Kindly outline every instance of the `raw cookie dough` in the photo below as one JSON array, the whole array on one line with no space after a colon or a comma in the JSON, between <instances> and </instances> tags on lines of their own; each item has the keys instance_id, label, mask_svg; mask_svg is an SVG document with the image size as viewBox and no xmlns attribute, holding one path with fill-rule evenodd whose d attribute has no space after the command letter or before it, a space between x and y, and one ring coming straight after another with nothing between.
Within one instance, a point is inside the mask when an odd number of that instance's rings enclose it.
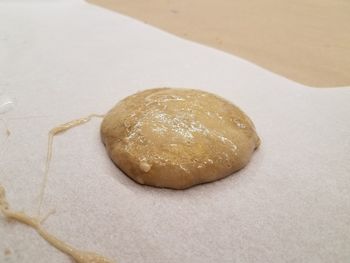
<instances>
[{"instance_id":1,"label":"raw cookie dough","mask_svg":"<svg viewBox=\"0 0 350 263\"><path fill-rule=\"evenodd\" d=\"M198 90L171 88L159 88L142 91L124 99L108 112L101 125L101 136L110 157L121 170L138 183L152 186L179 189L184 189L202 183L214 181L227 176L242 168L248 163L253 152L259 146L260 142L252 122L240 109L224 99L210 93Z\"/></svg>"}]
</instances>

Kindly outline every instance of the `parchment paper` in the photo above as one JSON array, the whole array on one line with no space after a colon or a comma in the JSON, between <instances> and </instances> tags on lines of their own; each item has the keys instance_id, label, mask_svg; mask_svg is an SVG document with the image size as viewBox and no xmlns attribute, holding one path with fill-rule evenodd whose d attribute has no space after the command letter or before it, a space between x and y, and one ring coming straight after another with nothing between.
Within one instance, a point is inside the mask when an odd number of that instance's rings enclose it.
<instances>
[{"instance_id":1,"label":"parchment paper","mask_svg":"<svg viewBox=\"0 0 350 263\"><path fill-rule=\"evenodd\" d=\"M122 98L142 89L163 86L200 88L225 97L243 109L253 119L263 143L247 167L234 175L214 183L198 186L185 191L159 189L138 185L118 170L108 157L99 136L99 119L60 135L55 139L52 165L44 203L44 213L56 208L56 213L45 222L46 228L59 237L79 248L98 252L123 263L174 262L178 263L241 262L350 262L350 89L315 89L297 84L231 55L180 39L132 19L75 0L71 1L0 1L0 89L2 93L11 96L16 102L14 109L0 117L5 120L11 133L7 140L5 130L0 131L0 182L6 187L9 200L13 208L33 214L36 209L46 153L47 133L53 126L93 113L105 113ZM50 246L28 227L0 219L0 262L71 263L68 257ZM5 256L6 248L12 252Z\"/></svg>"}]
</instances>

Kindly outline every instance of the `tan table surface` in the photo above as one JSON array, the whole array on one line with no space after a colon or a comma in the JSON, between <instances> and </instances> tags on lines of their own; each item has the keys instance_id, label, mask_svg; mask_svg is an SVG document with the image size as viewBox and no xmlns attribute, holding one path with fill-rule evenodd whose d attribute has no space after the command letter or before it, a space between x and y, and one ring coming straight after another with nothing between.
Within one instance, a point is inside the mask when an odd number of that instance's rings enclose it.
<instances>
[{"instance_id":1,"label":"tan table surface","mask_svg":"<svg viewBox=\"0 0 350 263\"><path fill-rule=\"evenodd\" d=\"M150 0L146 1L142 0L87 0L88 2L102 6L136 18L184 38L199 42L225 51L241 57L288 78L306 85L319 87L340 86L350 86L350 1L342 0L299 0L289 1L267 0L240 1L226 0Z\"/></svg>"}]
</instances>

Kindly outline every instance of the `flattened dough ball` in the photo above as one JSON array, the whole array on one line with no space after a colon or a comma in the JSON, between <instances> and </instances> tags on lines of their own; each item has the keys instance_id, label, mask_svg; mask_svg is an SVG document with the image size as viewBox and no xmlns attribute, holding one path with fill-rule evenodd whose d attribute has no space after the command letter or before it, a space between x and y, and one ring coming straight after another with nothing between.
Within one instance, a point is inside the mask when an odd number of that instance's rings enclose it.
<instances>
[{"instance_id":1,"label":"flattened dough ball","mask_svg":"<svg viewBox=\"0 0 350 263\"><path fill-rule=\"evenodd\" d=\"M227 176L242 168L248 163L253 152L259 146L260 142L252 122L240 109L224 99L210 93L198 90L171 88L158 88L143 91L130 96L124 99L108 112L101 125L101 136L110 157L123 172L140 184L177 189L184 189L202 183L214 181Z\"/></svg>"}]
</instances>

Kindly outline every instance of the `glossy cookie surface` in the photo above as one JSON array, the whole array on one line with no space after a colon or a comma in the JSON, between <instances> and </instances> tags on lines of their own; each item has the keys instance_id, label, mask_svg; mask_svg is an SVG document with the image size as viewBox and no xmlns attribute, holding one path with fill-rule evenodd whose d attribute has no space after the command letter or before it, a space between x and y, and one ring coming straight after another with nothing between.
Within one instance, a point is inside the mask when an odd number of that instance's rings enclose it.
<instances>
[{"instance_id":1,"label":"glossy cookie surface","mask_svg":"<svg viewBox=\"0 0 350 263\"><path fill-rule=\"evenodd\" d=\"M178 189L184 189L197 184L214 181L227 176L242 168L248 163L253 152L260 145L260 140L251 121L240 109L229 102L213 94L199 90L171 88L158 88L143 91L130 96L124 99L108 112L101 125L101 135L110 157L121 170L140 184Z\"/></svg>"}]
</instances>

